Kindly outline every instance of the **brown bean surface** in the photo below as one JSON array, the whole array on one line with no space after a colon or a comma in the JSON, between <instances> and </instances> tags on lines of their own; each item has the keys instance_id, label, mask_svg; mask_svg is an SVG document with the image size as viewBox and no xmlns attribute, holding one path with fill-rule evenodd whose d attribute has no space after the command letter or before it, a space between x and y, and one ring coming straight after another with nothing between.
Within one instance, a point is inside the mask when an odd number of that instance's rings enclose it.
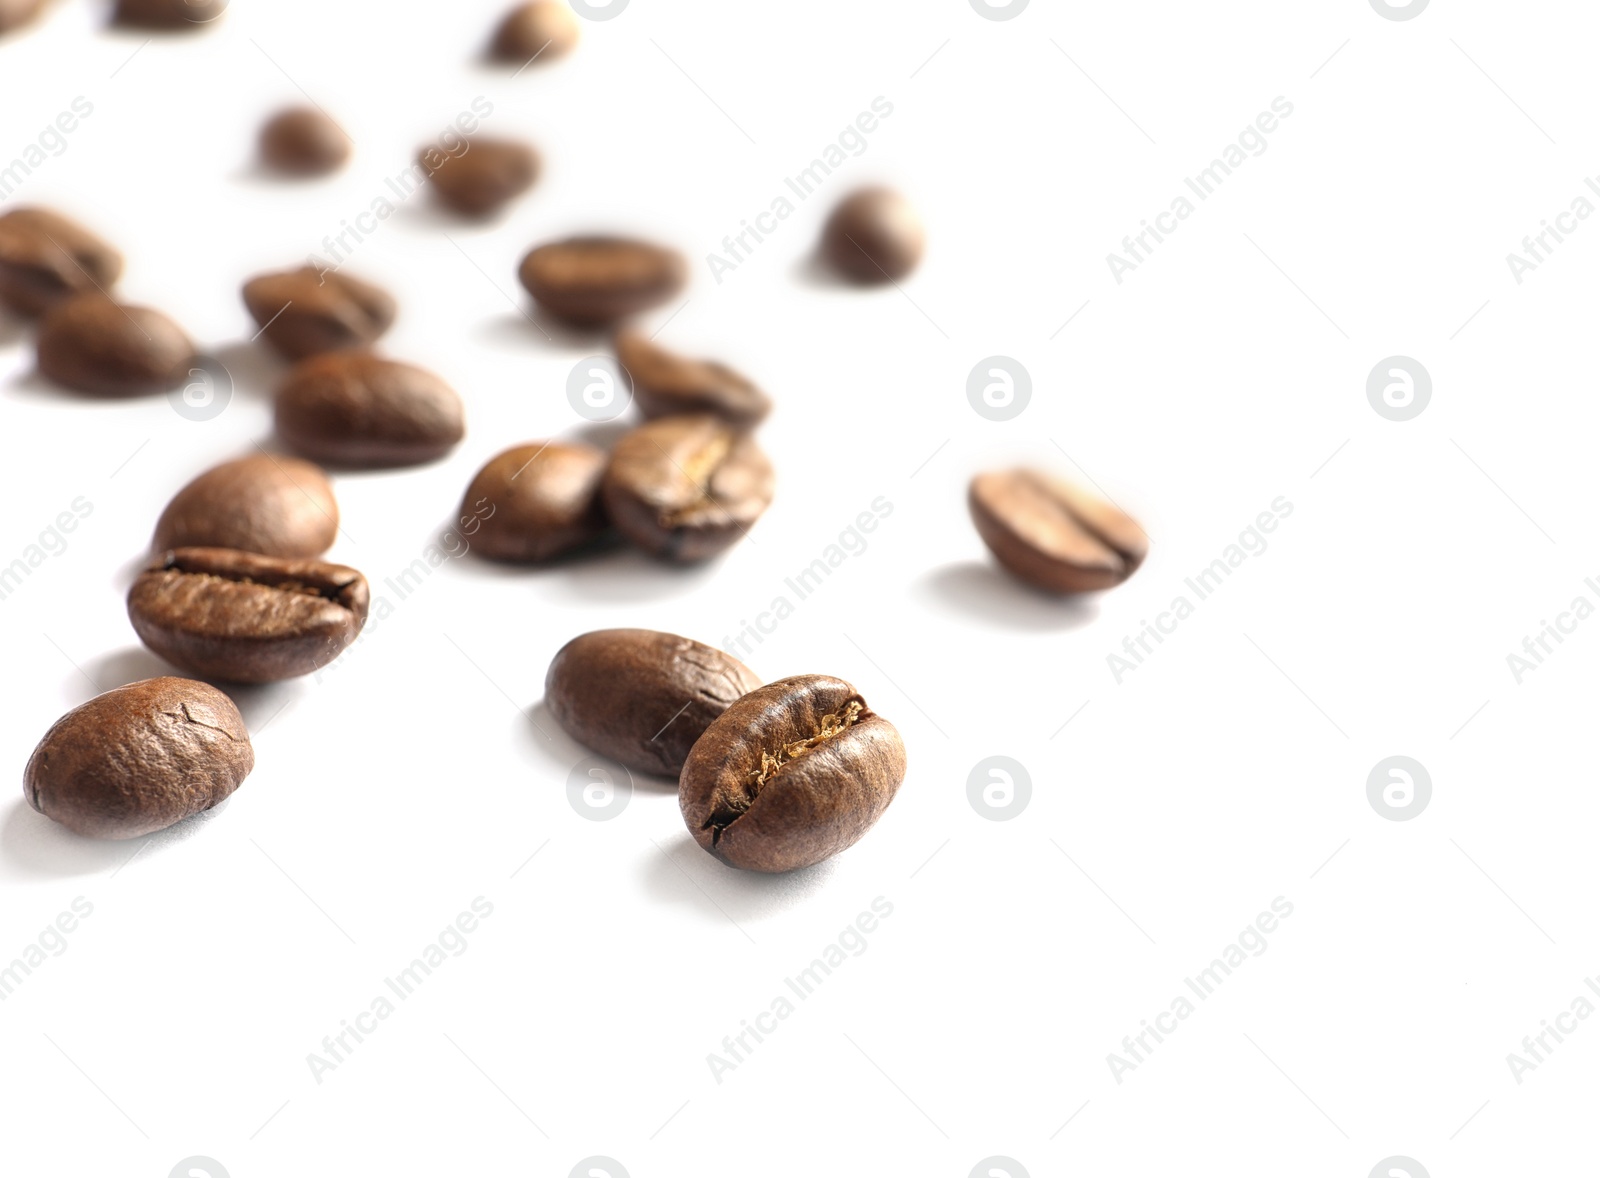
<instances>
[{"instance_id":1,"label":"brown bean surface","mask_svg":"<svg viewBox=\"0 0 1600 1178\"><path fill-rule=\"evenodd\" d=\"M1058 593L1075 593L1109 588L1131 577L1148 552L1148 539L1136 521L1114 505L1072 484L1040 472L1020 468L977 475L969 487L969 508L977 530L1000 564L1020 579L1039 588Z\"/></svg>"},{"instance_id":2,"label":"brown bean surface","mask_svg":"<svg viewBox=\"0 0 1600 1178\"><path fill-rule=\"evenodd\" d=\"M686 358L656 345L642 332L625 328L617 333L614 343L617 358L632 380L634 401L647 419L695 413L709 413L742 428L756 425L769 414L772 401L749 379L719 362Z\"/></svg>"},{"instance_id":3,"label":"brown bean surface","mask_svg":"<svg viewBox=\"0 0 1600 1178\"><path fill-rule=\"evenodd\" d=\"M538 304L554 317L584 327L606 326L661 304L676 295L688 281L687 261L678 253L646 242L616 237L591 236L573 238L540 246L527 253L519 269L519 279Z\"/></svg>"},{"instance_id":4,"label":"brown bean surface","mask_svg":"<svg viewBox=\"0 0 1600 1178\"><path fill-rule=\"evenodd\" d=\"M269 344L292 361L328 352L364 348L379 339L394 322L398 306L393 297L379 287L338 271L324 271L308 266L294 270L258 275L245 283L242 299Z\"/></svg>"},{"instance_id":5,"label":"brown bean surface","mask_svg":"<svg viewBox=\"0 0 1600 1178\"><path fill-rule=\"evenodd\" d=\"M180 386L188 375L190 360L196 355L195 345L178 325L161 312L149 308L116 303L97 292L81 293L53 306L41 321L36 342L38 371L62 387L98 396L134 396L168 390Z\"/></svg>"},{"instance_id":6,"label":"brown bean surface","mask_svg":"<svg viewBox=\"0 0 1600 1178\"><path fill-rule=\"evenodd\" d=\"M412 465L437 459L450 451L465 435L464 412L460 396L438 376L417 366L380 358L365 352L338 352L306 359L288 373L275 399L275 422L279 434L295 451L321 462L348 466L381 467Z\"/></svg>"},{"instance_id":7,"label":"brown bean surface","mask_svg":"<svg viewBox=\"0 0 1600 1178\"><path fill-rule=\"evenodd\" d=\"M337 534L339 517L333 489L324 472L314 464L296 458L260 453L220 464L199 475L176 494L158 520L152 545L158 550L185 547L229 548L276 557L315 557L329 549Z\"/></svg>"},{"instance_id":8,"label":"brown bean surface","mask_svg":"<svg viewBox=\"0 0 1600 1178\"><path fill-rule=\"evenodd\" d=\"M54 211L25 205L0 216L0 304L17 315L36 316L75 294L87 291L108 291L122 275L123 258L115 248L83 226Z\"/></svg>"}]
</instances>

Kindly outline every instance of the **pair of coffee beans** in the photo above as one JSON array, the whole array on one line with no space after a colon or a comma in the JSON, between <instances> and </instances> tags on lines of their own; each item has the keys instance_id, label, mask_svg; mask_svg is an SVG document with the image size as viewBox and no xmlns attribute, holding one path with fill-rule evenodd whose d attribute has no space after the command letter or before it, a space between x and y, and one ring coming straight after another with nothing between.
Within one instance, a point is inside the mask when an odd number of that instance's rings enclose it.
<instances>
[{"instance_id":1,"label":"pair of coffee beans","mask_svg":"<svg viewBox=\"0 0 1600 1178\"><path fill-rule=\"evenodd\" d=\"M648 630L627 629L590 632L569 642L553 659L546 678L546 704L558 722L577 741L635 771L678 779L680 808L688 829L700 846L729 866L774 874L811 866L855 844L878 819L899 790L906 771L905 747L894 725L873 712L850 683L825 675L800 675L762 686L759 677L731 655L687 638Z\"/></svg>"},{"instance_id":2,"label":"pair of coffee beans","mask_svg":"<svg viewBox=\"0 0 1600 1178\"><path fill-rule=\"evenodd\" d=\"M977 475L969 486L969 510L979 534L1000 564L1022 581L1049 592L1067 594L1106 589L1123 582L1137 570L1148 550L1148 537L1136 521L1116 505L1063 480L1037 471L1020 468Z\"/></svg>"}]
</instances>

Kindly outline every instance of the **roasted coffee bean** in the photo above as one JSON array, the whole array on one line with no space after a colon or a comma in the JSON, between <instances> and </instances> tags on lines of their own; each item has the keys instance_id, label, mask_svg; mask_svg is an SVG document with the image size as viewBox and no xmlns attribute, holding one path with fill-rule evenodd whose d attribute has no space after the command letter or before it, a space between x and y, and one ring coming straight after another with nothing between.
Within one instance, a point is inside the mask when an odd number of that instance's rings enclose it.
<instances>
[{"instance_id":1,"label":"roasted coffee bean","mask_svg":"<svg viewBox=\"0 0 1600 1178\"><path fill-rule=\"evenodd\" d=\"M758 676L736 658L712 647L673 634L641 629L609 629L582 634L565 645L556 655L547 673L545 703L562 728L578 742L636 771L676 779L691 748L706 729L731 703L762 685Z\"/></svg>"},{"instance_id":2,"label":"roasted coffee bean","mask_svg":"<svg viewBox=\"0 0 1600 1178\"><path fill-rule=\"evenodd\" d=\"M195 346L182 329L164 314L149 308L119 304L97 292L79 294L51 308L41 321L36 342L38 371L55 383L76 391L103 396L130 396L163 391L179 386L187 378L189 362L195 355Z\"/></svg>"},{"instance_id":3,"label":"roasted coffee bean","mask_svg":"<svg viewBox=\"0 0 1600 1178\"><path fill-rule=\"evenodd\" d=\"M208 684L174 676L139 681L104 693L62 716L45 734L24 770L24 793L32 808L82 836L126 840L160 830L221 803L236 790L254 767L254 755L246 725L231 698Z\"/></svg>"},{"instance_id":4,"label":"roasted coffee bean","mask_svg":"<svg viewBox=\"0 0 1600 1178\"><path fill-rule=\"evenodd\" d=\"M0 36L22 27L38 17L48 5L49 0L0 0Z\"/></svg>"},{"instance_id":5,"label":"roasted coffee bean","mask_svg":"<svg viewBox=\"0 0 1600 1178\"><path fill-rule=\"evenodd\" d=\"M540 172L540 157L531 146L517 141L479 136L466 140L466 150L458 155L446 155L435 165L431 161L439 152L431 146L418 151L418 164L427 172L439 199L452 209L467 216L482 217L493 214L533 185Z\"/></svg>"},{"instance_id":6,"label":"roasted coffee bean","mask_svg":"<svg viewBox=\"0 0 1600 1178\"><path fill-rule=\"evenodd\" d=\"M614 342L617 358L632 380L634 401L646 418L709 412L734 425L744 427L754 426L766 417L772 407L769 398L751 381L721 363L685 358L659 347L641 332L626 328L618 332Z\"/></svg>"},{"instance_id":7,"label":"roasted coffee bean","mask_svg":"<svg viewBox=\"0 0 1600 1178\"><path fill-rule=\"evenodd\" d=\"M554 317L584 327L606 326L656 306L677 295L688 279L687 263L679 253L645 242L613 237L580 237L539 246L524 257L519 272L520 281L541 307Z\"/></svg>"},{"instance_id":8,"label":"roasted coffee bean","mask_svg":"<svg viewBox=\"0 0 1600 1178\"><path fill-rule=\"evenodd\" d=\"M832 213L823 232L822 248L825 258L844 277L860 284L879 284L898 280L909 274L921 259L925 242L924 228L910 204L897 193L885 188L863 188L845 198Z\"/></svg>"},{"instance_id":9,"label":"roasted coffee bean","mask_svg":"<svg viewBox=\"0 0 1600 1178\"><path fill-rule=\"evenodd\" d=\"M600 487L608 456L590 445L552 442L519 445L496 456L479 471L468 488L460 509L460 529L473 551L490 558L512 561L543 561L595 540L608 526L600 498Z\"/></svg>"},{"instance_id":10,"label":"roasted coffee bean","mask_svg":"<svg viewBox=\"0 0 1600 1178\"><path fill-rule=\"evenodd\" d=\"M370 592L365 578L352 568L317 560L284 559L219 548L181 548L161 554L136 578L128 596L128 612L134 629L147 647L179 668L206 677L241 683L270 682L307 674L332 661L357 637L367 618Z\"/></svg>"},{"instance_id":11,"label":"roasted coffee bean","mask_svg":"<svg viewBox=\"0 0 1600 1178\"><path fill-rule=\"evenodd\" d=\"M463 405L457 393L439 377L419 367L374 356L366 352L340 352L306 359L289 372L276 396L275 419L278 433L294 450L321 462L350 466L404 466L430 461L450 451L464 436Z\"/></svg>"},{"instance_id":12,"label":"roasted coffee bean","mask_svg":"<svg viewBox=\"0 0 1600 1178\"><path fill-rule=\"evenodd\" d=\"M381 288L337 271L324 271L308 266L297 270L259 275L245 283L242 297L266 340L284 356L296 360L323 353L366 347L381 337L392 325L398 308L394 298Z\"/></svg>"},{"instance_id":13,"label":"roasted coffee bean","mask_svg":"<svg viewBox=\"0 0 1600 1178\"><path fill-rule=\"evenodd\" d=\"M645 550L670 560L690 562L708 558L735 543L757 520L772 500L774 475L768 459L749 435L710 415L658 418L625 435L615 448L602 488L608 516L622 533Z\"/></svg>"},{"instance_id":14,"label":"roasted coffee bean","mask_svg":"<svg viewBox=\"0 0 1600 1178\"><path fill-rule=\"evenodd\" d=\"M906 774L906 751L896 727L870 710L853 685L828 675L803 675L778 681L746 694L710 724L689 753L680 777L680 807L689 830L703 848L730 866L764 872L783 872L813 865L851 846L863 836L892 801Z\"/></svg>"},{"instance_id":15,"label":"roasted coffee bean","mask_svg":"<svg viewBox=\"0 0 1600 1178\"><path fill-rule=\"evenodd\" d=\"M1104 589L1124 582L1145 558L1149 540L1137 523L1117 507L1069 483L1035 471L1019 469L981 474L973 479L969 491L969 508L978 532L1003 567L1028 584L1056 593L1073 593Z\"/></svg>"},{"instance_id":16,"label":"roasted coffee bean","mask_svg":"<svg viewBox=\"0 0 1600 1178\"><path fill-rule=\"evenodd\" d=\"M199 475L175 495L156 524L153 546L159 551L188 547L228 548L275 557L315 557L328 550L337 535L339 515L331 484L321 468L299 459L261 453L221 464Z\"/></svg>"},{"instance_id":17,"label":"roasted coffee bean","mask_svg":"<svg viewBox=\"0 0 1600 1178\"><path fill-rule=\"evenodd\" d=\"M46 208L20 207L0 217L0 304L18 315L33 316L79 292L110 289L122 274L123 260L118 251L84 227Z\"/></svg>"},{"instance_id":18,"label":"roasted coffee bean","mask_svg":"<svg viewBox=\"0 0 1600 1178\"><path fill-rule=\"evenodd\" d=\"M259 148L262 160L273 169L294 176L320 176L335 171L348 160L351 148L349 139L333 119L315 106L290 107L273 116L262 128L259 138Z\"/></svg>"},{"instance_id":19,"label":"roasted coffee bean","mask_svg":"<svg viewBox=\"0 0 1600 1178\"><path fill-rule=\"evenodd\" d=\"M579 38L578 22L570 6L561 0L534 0L520 5L508 12L498 27L490 44L488 56L493 60L522 66L531 63L543 64L558 59L572 50Z\"/></svg>"},{"instance_id":20,"label":"roasted coffee bean","mask_svg":"<svg viewBox=\"0 0 1600 1178\"><path fill-rule=\"evenodd\" d=\"M112 23L120 26L162 30L180 30L191 27L198 28L215 19L226 10L228 0L117 0Z\"/></svg>"}]
</instances>

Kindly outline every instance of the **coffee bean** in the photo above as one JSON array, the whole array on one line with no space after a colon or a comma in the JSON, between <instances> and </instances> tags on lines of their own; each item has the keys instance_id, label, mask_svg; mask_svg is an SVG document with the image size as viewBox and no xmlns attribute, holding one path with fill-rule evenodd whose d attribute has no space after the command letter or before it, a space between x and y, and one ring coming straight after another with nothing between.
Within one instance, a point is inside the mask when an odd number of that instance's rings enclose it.
<instances>
[{"instance_id":1,"label":"coffee bean","mask_svg":"<svg viewBox=\"0 0 1600 1178\"><path fill-rule=\"evenodd\" d=\"M360 352L338 352L306 359L290 371L276 395L275 420L279 435L296 451L315 460L336 465L378 467L414 465L443 456L464 437L463 405L457 393L439 377L422 368Z\"/></svg>"},{"instance_id":2,"label":"coffee bean","mask_svg":"<svg viewBox=\"0 0 1600 1178\"><path fill-rule=\"evenodd\" d=\"M67 713L47 731L24 770L24 796L34 809L78 834L96 838L129 839L160 830L219 804L234 792L254 767L254 755L245 723L230 697L208 684L171 676L140 681L106 692Z\"/></svg>"},{"instance_id":3,"label":"coffee bean","mask_svg":"<svg viewBox=\"0 0 1600 1178\"><path fill-rule=\"evenodd\" d=\"M22 27L38 17L48 5L49 0L0 0L0 35Z\"/></svg>"},{"instance_id":4,"label":"coffee bean","mask_svg":"<svg viewBox=\"0 0 1600 1178\"><path fill-rule=\"evenodd\" d=\"M291 271L263 274L248 281L243 288L244 303L262 330L261 335L283 356L296 360L323 353L366 347L382 336L394 322L397 310L396 300L383 289L335 270L322 271L310 266Z\"/></svg>"},{"instance_id":5,"label":"coffee bean","mask_svg":"<svg viewBox=\"0 0 1600 1178\"><path fill-rule=\"evenodd\" d=\"M924 251L925 233L919 218L905 198L886 188L864 188L846 197L834 210L824 228L821 250L830 264L845 278L861 284L879 284L902 279L915 268Z\"/></svg>"},{"instance_id":6,"label":"coffee bean","mask_svg":"<svg viewBox=\"0 0 1600 1178\"><path fill-rule=\"evenodd\" d=\"M973 479L969 491L969 508L979 534L1003 567L1025 582L1051 592L1074 593L1103 589L1122 583L1138 568L1148 550L1148 539L1137 523L1120 509L1090 493L1048 475L1024 468L981 474Z\"/></svg>"},{"instance_id":7,"label":"coffee bean","mask_svg":"<svg viewBox=\"0 0 1600 1178\"><path fill-rule=\"evenodd\" d=\"M636 771L676 779L690 749L706 729L731 703L762 685L758 676L736 658L712 647L673 634L641 629L609 629L582 634L565 645L556 655L547 673L545 703L562 728L578 742Z\"/></svg>"},{"instance_id":8,"label":"coffee bean","mask_svg":"<svg viewBox=\"0 0 1600 1178\"><path fill-rule=\"evenodd\" d=\"M365 578L352 568L317 560L284 559L219 548L181 548L161 554L136 578L128 597L128 612L134 629L147 647L174 665L193 674L239 683L265 683L307 674L332 661L357 637L367 618L370 592Z\"/></svg>"},{"instance_id":9,"label":"coffee bean","mask_svg":"<svg viewBox=\"0 0 1600 1178\"><path fill-rule=\"evenodd\" d=\"M259 137L259 149L263 161L273 169L294 176L320 176L335 171L348 160L351 148L349 139L333 119L316 107L303 106L285 109L276 114L262 127Z\"/></svg>"},{"instance_id":10,"label":"coffee bean","mask_svg":"<svg viewBox=\"0 0 1600 1178\"><path fill-rule=\"evenodd\" d=\"M479 471L468 488L460 509L460 529L474 552L490 558L512 561L543 561L577 548L604 533L607 523L599 492L608 456L592 446L575 443L542 442L514 447L496 456Z\"/></svg>"},{"instance_id":11,"label":"coffee bean","mask_svg":"<svg viewBox=\"0 0 1600 1178\"><path fill-rule=\"evenodd\" d=\"M541 307L554 317L584 327L606 326L656 306L677 295L688 279L686 259L674 251L640 241L613 237L580 237L539 246L524 257L519 272L520 281Z\"/></svg>"},{"instance_id":12,"label":"coffee bean","mask_svg":"<svg viewBox=\"0 0 1600 1178\"><path fill-rule=\"evenodd\" d=\"M321 468L297 458L258 454L216 465L187 484L172 498L156 525L153 545L158 551L188 547L228 548L275 557L315 557L328 550L337 535L339 515L332 487Z\"/></svg>"},{"instance_id":13,"label":"coffee bean","mask_svg":"<svg viewBox=\"0 0 1600 1178\"><path fill-rule=\"evenodd\" d=\"M747 694L712 721L688 755L680 777L680 807L689 830L703 848L730 866L762 872L783 872L813 865L851 846L865 834L892 801L906 774L906 751L896 727L870 710L854 686L828 675L803 675L778 681Z\"/></svg>"},{"instance_id":14,"label":"coffee bean","mask_svg":"<svg viewBox=\"0 0 1600 1178\"><path fill-rule=\"evenodd\" d=\"M721 363L684 358L657 346L641 332L625 328L617 333L614 343L617 358L632 380L635 401L646 418L709 412L734 425L748 427L759 423L771 410L771 400L751 381Z\"/></svg>"},{"instance_id":15,"label":"coffee bean","mask_svg":"<svg viewBox=\"0 0 1600 1178\"><path fill-rule=\"evenodd\" d=\"M36 342L38 371L55 383L76 391L103 396L131 396L167 390L181 385L187 377L189 360L195 356L195 346L179 326L163 314L150 308L119 304L96 292L79 294L52 307L41 321Z\"/></svg>"},{"instance_id":16,"label":"coffee bean","mask_svg":"<svg viewBox=\"0 0 1600 1178\"><path fill-rule=\"evenodd\" d=\"M165 30L181 30L191 27L198 28L220 16L226 9L228 0L117 0L112 22L117 26Z\"/></svg>"},{"instance_id":17,"label":"coffee bean","mask_svg":"<svg viewBox=\"0 0 1600 1178\"><path fill-rule=\"evenodd\" d=\"M78 292L110 289L122 274L123 260L118 251L83 226L43 207L21 207L0 217L0 304L18 315L35 316Z\"/></svg>"},{"instance_id":18,"label":"coffee bean","mask_svg":"<svg viewBox=\"0 0 1600 1178\"><path fill-rule=\"evenodd\" d=\"M607 513L620 531L643 549L672 561L690 562L708 558L735 543L756 521L772 501L774 476L770 463L751 437L710 414L660 418L627 433L615 448L602 488Z\"/></svg>"},{"instance_id":19,"label":"coffee bean","mask_svg":"<svg viewBox=\"0 0 1600 1178\"><path fill-rule=\"evenodd\" d=\"M484 217L499 211L504 205L532 187L540 172L540 157L531 146L518 141L480 136L466 140L466 150L458 155L441 154L435 146L423 147L418 154L418 164L427 172L439 199L457 212L474 217Z\"/></svg>"},{"instance_id":20,"label":"coffee bean","mask_svg":"<svg viewBox=\"0 0 1600 1178\"><path fill-rule=\"evenodd\" d=\"M522 66L532 62L542 64L558 59L571 51L579 39L578 22L570 7L561 0L534 0L517 6L507 13L498 27L490 44L488 56L493 60Z\"/></svg>"}]
</instances>

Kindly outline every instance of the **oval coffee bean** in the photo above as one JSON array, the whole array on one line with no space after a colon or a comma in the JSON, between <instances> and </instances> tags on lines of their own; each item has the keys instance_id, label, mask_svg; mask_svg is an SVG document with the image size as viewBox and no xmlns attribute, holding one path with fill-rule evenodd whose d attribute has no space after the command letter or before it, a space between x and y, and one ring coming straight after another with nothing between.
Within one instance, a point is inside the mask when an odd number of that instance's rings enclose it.
<instances>
[{"instance_id":1,"label":"oval coffee bean","mask_svg":"<svg viewBox=\"0 0 1600 1178\"><path fill-rule=\"evenodd\" d=\"M111 288L122 274L123 260L118 251L83 226L46 208L22 207L0 216L0 304L19 315L35 316L76 293Z\"/></svg>"},{"instance_id":2,"label":"oval coffee bean","mask_svg":"<svg viewBox=\"0 0 1600 1178\"><path fill-rule=\"evenodd\" d=\"M174 665L195 674L238 683L271 682L306 674L332 661L357 637L367 618L370 592L365 578L354 569L322 561L275 558L220 548L182 548L157 556L136 579L128 596L128 611L134 629L147 647Z\"/></svg>"},{"instance_id":3,"label":"oval coffee bean","mask_svg":"<svg viewBox=\"0 0 1600 1178\"><path fill-rule=\"evenodd\" d=\"M365 347L380 338L392 325L398 308L395 299L381 288L334 270L322 271L310 266L295 270L261 275L249 280L243 288L244 303L269 343L281 354L293 361L322 353Z\"/></svg>"},{"instance_id":4,"label":"oval coffee bean","mask_svg":"<svg viewBox=\"0 0 1600 1178\"><path fill-rule=\"evenodd\" d=\"M263 162L277 171L294 176L320 176L334 171L346 162L350 154L350 141L333 119L316 107L300 106L286 109L273 116L262 128L259 137L259 150Z\"/></svg>"},{"instance_id":5,"label":"oval coffee bean","mask_svg":"<svg viewBox=\"0 0 1600 1178\"><path fill-rule=\"evenodd\" d=\"M641 629L611 629L582 634L565 645L554 658L546 676L545 703L562 728L580 743L638 772L676 778L691 747L731 703L760 686L760 679L739 660L717 649L677 635Z\"/></svg>"},{"instance_id":6,"label":"oval coffee bean","mask_svg":"<svg viewBox=\"0 0 1600 1178\"><path fill-rule=\"evenodd\" d=\"M600 487L608 457L597 448L577 443L543 442L514 447L496 456L479 471L467 490L460 509L461 530L474 551L489 558L514 561L542 561L572 550L600 536L608 525L600 499Z\"/></svg>"},{"instance_id":7,"label":"oval coffee bean","mask_svg":"<svg viewBox=\"0 0 1600 1178\"><path fill-rule=\"evenodd\" d=\"M277 393L274 418L279 435L296 451L322 462L353 466L404 466L430 461L447 453L464 437L463 405L454 390L439 377L419 367L377 357L365 352L338 352L307 359L291 370Z\"/></svg>"},{"instance_id":8,"label":"oval coffee bean","mask_svg":"<svg viewBox=\"0 0 1600 1178\"><path fill-rule=\"evenodd\" d=\"M627 329L618 332L614 344L617 358L632 380L635 401L646 418L709 412L736 426L749 427L761 422L771 410L771 401L753 382L721 363L684 358L657 346L641 332Z\"/></svg>"},{"instance_id":9,"label":"oval coffee bean","mask_svg":"<svg viewBox=\"0 0 1600 1178\"><path fill-rule=\"evenodd\" d=\"M1137 523L1118 508L1062 480L1028 469L978 474L969 487L969 508L979 534L1002 566L1026 583L1057 593L1075 593L1109 588L1129 578L1146 556L1149 540Z\"/></svg>"},{"instance_id":10,"label":"oval coffee bean","mask_svg":"<svg viewBox=\"0 0 1600 1178\"><path fill-rule=\"evenodd\" d=\"M730 866L764 872L783 872L813 865L853 845L874 824L893 799L904 778L907 764L904 746L896 727L871 711L851 684L830 676L806 675L780 680L742 697L711 723L690 752L680 778L680 807L689 830L703 848Z\"/></svg>"},{"instance_id":11,"label":"oval coffee bean","mask_svg":"<svg viewBox=\"0 0 1600 1178\"><path fill-rule=\"evenodd\" d=\"M481 217L496 213L506 204L532 187L540 172L540 156L531 146L514 140L480 137L466 139L466 150L458 155L442 154L433 146L421 148L417 157L419 166L427 173L439 199L453 210L468 216Z\"/></svg>"},{"instance_id":12,"label":"oval coffee bean","mask_svg":"<svg viewBox=\"0 0 1600 1178\"><path fill-rule=\"evenodd\" d=\"M234 792L252 770L255 759L245 723L231 698L208 684L173 676L139 681L104 693L67 713L47 731L24 770L24 793L35 810L79 834L95 838L128 839L158 831L219 804Z\"/></svg>"},{"instance_id":13,"label":"oval coffee bean","mask_svg":"<svg viewBox=\"0 0 1600 1178\"><path fill-rule=\"evenodd\" d=\"M191 27L199 28L222 14L227 6L227 0L118 0L112 21L117 26L165 30L180 30Z\"/></svg>"},{"instance_id":14,"label":"oval coffee bean","mask_svg":"<svg viewBox=\"0 0 1600 1178\"><path fill-rule=\"evenodd\" d=\"M275 557L315 557L328 550L337 535L339 515L331 484L320 467L296 458L258 454L214 466L183 487L168 504L156 526L153 545L157 550L190 547L228 548Z\"/></svg>"},{"instance_id":15,"label":"oval coffee bean","mask_svg":"<svg viewBox=\"0 0 1600 1178\"><path fill-rule=\"evenodd\" d=\"M578 22L570 6L561 0L533 0L514 8L506 14L496 31L489 47L489 57L493 60L522 66L534 62L541 64L558 59L572 50L579 38Z\"/></svg>"},{"instance_id":16,"label":"oval coffee bean","mask_svg":"<svg viewBox=\"0 0 1600 1178\"><path fill-rule=\"evenodd\" d=\"M610 519L624 535L647 551L670 560L688 562L707 558L731 546L758 520L772 500L774 475L769 461L751 437L714 416L698 415L660 418L631 431L616 445L603 484L603 497Z\"/></svg>"},{"instance_id":17,"label":"oval coffee bean","mask_svg":"<svg viewBox=\"0 0 1600 1178\"><path fill-rule=\"evenodd\" d=\"M605 326L658 305L678 294L688 279L687 263L679 253L645 242L613 237L580 237L539 246L523 258L518 278L539 305L554 317L584 327Z\"/></svg>"},{"instance_id":18,"label":"oval coffee bean","mask_svg":"<svg viewBox=\"0 0 1600 1178\"><path fill-rule=\"evenodd\" d=\"M170 318L153 309L119 304L96 292L79 294L51 308L41 321L36 341L38 370L55 383L80 392L104 396L131 396L168 390L183 384L196 346Z\"/></svg>"},{"instance_id":19,"label":"oval coffee bean","mask_svg":"<svg viewBox=\"0 0 1600 1178\"><path fill-rule=\"evenodd\" d=\"M861 284L879 284L897 280L909 274L921 259L926 238L920 219L905 198L886 188L866 188L849 195L836 207L825 226L821 247L825 258L842 276Z\"/></svg>"}]
</instances>

